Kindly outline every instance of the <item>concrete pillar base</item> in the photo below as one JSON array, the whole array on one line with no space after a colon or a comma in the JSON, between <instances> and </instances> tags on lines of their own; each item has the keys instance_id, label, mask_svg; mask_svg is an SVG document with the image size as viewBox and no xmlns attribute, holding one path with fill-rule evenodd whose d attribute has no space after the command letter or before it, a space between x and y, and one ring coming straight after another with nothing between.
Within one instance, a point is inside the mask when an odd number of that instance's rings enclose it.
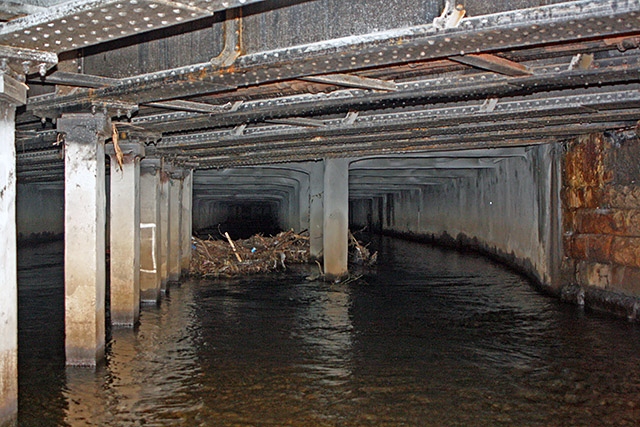
<instances>
[{"instance_id":1,"label":"concrete pillar base","mask_svg":"<svg viewBox=\"0 0 640 427\"><path fill-rule=\"evenodd\" d=\"M0 379L2 377L0 393L1 398L0 403L0 427L11 426L16 425L17 419L18 372L17 359L17 348L0 352Z\"/></svg>"}]
</instances>

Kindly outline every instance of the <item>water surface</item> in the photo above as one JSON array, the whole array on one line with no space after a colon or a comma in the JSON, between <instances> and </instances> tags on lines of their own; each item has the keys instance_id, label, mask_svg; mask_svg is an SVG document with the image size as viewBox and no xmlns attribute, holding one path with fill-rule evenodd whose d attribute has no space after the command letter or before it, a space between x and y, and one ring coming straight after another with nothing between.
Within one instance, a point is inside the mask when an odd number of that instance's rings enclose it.
<instances>
[{"instance_id":1,"label":"water surface","mask_svg":"<svg viewBox=\"0 0 640 427\"><path fill-rule=\"evenodd\" d=\"M236 280L190 281L173 288L159 307L143 307L140 327L134 330L113 329L105 364L95 370L64 367L64 328L62 250L61 243L22 248L19 254L19 322L20 426L557 426L638 425L640 421L640 329L636 324L580 310L538 293L524 278L482 257L386 238L372 243L380 252L378 268L364 280L339 286L304 280L305 272L298 269L281 274Z\"/></svg>"}]
</instances>

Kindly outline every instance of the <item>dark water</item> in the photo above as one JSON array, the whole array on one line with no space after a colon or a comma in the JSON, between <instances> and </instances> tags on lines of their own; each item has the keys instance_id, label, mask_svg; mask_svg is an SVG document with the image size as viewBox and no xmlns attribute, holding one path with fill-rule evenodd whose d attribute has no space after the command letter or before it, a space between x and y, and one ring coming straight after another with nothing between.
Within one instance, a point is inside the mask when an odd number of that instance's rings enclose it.
<instances>
[{"instance_id":1,"label":"dark water","mask_svg":"<svg viewBox=\"0 0 640 427\"><path fill-rule=\"evenodd\" d=\"M364 281L339 286L304 281L302 272L271 277L211 282L195 281L173 288L160 307L144 307L139 330L114 330L106 364L96 370L64 367L61 244L47 245L20 250L20 342L20 426L528 426L559 426L638 425L640 421L640 328L636 324L581 311L537 293L524 279L482 258L402 241L382 239L377 274Z\"/></svg>"}]
</instances>

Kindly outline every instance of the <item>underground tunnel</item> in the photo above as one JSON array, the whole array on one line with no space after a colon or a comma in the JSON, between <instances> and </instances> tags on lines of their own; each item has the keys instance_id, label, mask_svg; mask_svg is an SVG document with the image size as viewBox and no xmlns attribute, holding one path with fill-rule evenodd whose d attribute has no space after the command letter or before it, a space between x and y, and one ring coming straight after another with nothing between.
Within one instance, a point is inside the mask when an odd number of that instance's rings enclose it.
<instances>
[{"instance_id":1,"label":"underground tunnel","mask_svg":"<svg viewBox=\"0 0 640 427\"><path fill-rule=\"evenodd\" d=\"M74 425L320 425L636 425L640 419L640 390L638 313L640 306L640 148L639 138L640 4L637 0L516 1L444 0L15 0L2 3L0 14L0 272L0 426ZM193 275L193 257L198 239L211 239L233 248L231 242L290 231L308 243L309 264L287 265L282 257L274 274L205 278ZM349 260L350 230L379 257L364 275Z\"/></svg>"}]
</instances>

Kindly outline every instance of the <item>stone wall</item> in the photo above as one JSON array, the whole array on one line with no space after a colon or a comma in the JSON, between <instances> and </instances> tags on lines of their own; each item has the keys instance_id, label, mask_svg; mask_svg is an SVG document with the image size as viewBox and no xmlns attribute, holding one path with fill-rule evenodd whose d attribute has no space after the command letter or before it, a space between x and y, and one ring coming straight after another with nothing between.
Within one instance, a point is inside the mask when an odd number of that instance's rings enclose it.
<instances>
[{"instance_id":1,"label":"stone wall","mask_svg":"<svg viewBox=\"0 0 640 427\"><path fill-rule=\"evenodd\" d=\"M634 297L640 296L640 143L635 133L592 134L577 138L567 144L563 162L563 219L565 258L563 263L564 281L570 286L565 289L565 297L587 305L635 318L638 310L638 305Z\"/></svg>"}]
</instances>

